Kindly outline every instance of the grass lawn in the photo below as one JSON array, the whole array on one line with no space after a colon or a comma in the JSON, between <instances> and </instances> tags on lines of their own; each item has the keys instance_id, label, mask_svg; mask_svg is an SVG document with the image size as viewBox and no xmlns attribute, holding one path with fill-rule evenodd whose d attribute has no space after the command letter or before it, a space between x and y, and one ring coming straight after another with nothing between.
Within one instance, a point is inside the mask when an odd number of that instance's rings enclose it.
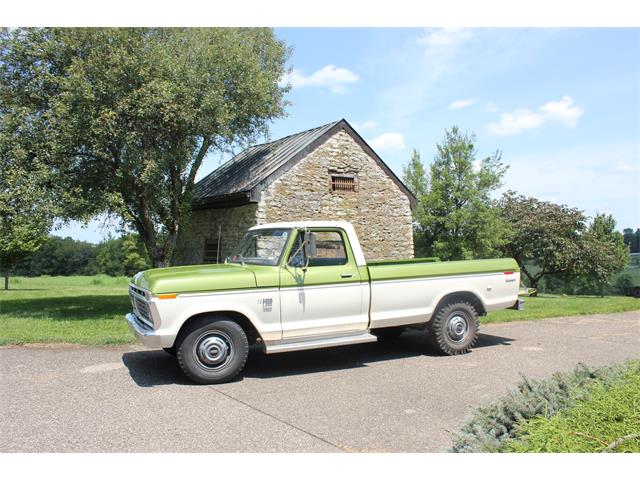
<instances>
[{"instance_id":1,"label":"grass lawn","mask_svg":"<svg viewBox=\"0 0 640 480\"><path fill-rule=\"evenodd\" d=\"M26 278L22 277L10 278L10 291L0 291L0 345L45 342L58 342L88 344L114 344L133 343L135 339L128 329L124 316L131 308L127 291L129 278L123 277L112 277L99 275L88 277L46 277Z\"/></svg>"},{"instance_id":2,"label":"grass lawn","mask_svg":"<svg viewBox=\"0 0 640 480\"><path fill-rule=\"evenodd\" d=\"M597 382L587 387L583 397L570 407L549 418L537 417L520 424L516 430L516 438L505 442L502 452L584 452L588 453L599 452L633 452L640 453L640 362L634 361L616 378L610 382Z\"/></svg>"},{"instance_id":3,"label":"grass lawn","mask_svg":"<svg viewBox=\"0 0 640 480\"><path fill-rule=\"evenodd\" d=\"M10 279L10 291L0 290L0 345L45 342L60 342L101 345L134 343L134 337L129 332L123 316L131 310L126 286L129 280L125 277L114 278L101 275L90 277L42 277L32 278L18 277ZM628 297L573 297L544 295L537 298L525 298L525 311L506 310L492 313L482 319L483 323L527 320L551 317L640 310L640 300Z\"/></svg>"},{"instance_id":4,"label":"grass lawn","mask_svg":"<svg viewBox=\"0 0 640 480\"><path fill-rule=\"evenodd\" d=\"M481 323L497 323L524 320L532 320L552 317L585 315L590 314L609 313L640 310L640 299L631 297L615 296L599 297L595 296L573 296L542 294L537 297L523 297L525 309L521 311L511 310L502 310L490 313L486 316L481 318Z\"/></svg>"}]
</instances>

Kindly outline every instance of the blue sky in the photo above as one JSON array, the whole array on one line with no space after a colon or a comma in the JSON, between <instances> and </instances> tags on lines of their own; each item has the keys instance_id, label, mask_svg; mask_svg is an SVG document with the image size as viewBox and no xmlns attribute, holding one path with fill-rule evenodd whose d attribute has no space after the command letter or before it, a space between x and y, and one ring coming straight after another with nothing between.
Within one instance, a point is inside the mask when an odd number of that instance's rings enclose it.
<instances>
[{"instance_id":1,"label":"blue sky","mask_svg":"<svg viewBox=\"0 0 640 480\"><path fill-rule=\"evenodd\" d=\"M442 140L445 129L454 125L476 134L479 158L501 149L504 163L510 166L503 189L513 189L520 193L582 209L591 216L598 212L613 213L619 228L640 228L640 29L464 29L358 28L340 29L318 28L281 28L275 33L294 49L290 62L288 116L273 123L270 136L274 139L345 117L399 176L414 147L419 150L426 165L433 159L436 143ZM110 230L101 226L101 222L93 222L86 228L73 224L55 233L97 242ZM230 156L213 154L206 161L198 177L204 176Z\"/></svg>"}]
</instances>

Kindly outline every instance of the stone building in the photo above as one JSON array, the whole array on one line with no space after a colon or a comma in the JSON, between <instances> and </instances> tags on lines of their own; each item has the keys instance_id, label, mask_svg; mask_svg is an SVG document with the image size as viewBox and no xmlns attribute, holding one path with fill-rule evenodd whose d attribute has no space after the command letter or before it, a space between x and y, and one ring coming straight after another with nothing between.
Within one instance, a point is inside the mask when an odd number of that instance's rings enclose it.
<instances>
[{"instance_id":1,"label":"stone building","mask_svg":"<svg viewBox=\"0 0 640 480\"><path fill-rule=\"evenodd\" d=\"M415 204L416 198L353 128L344 119L267 143L250 147L234 157L197 183L191 224L179 247L179 263L186 264L223 262L248 228L254 225L282 221L307 220L345 220L353 224L360 239L365 256L370 259L413 257L412 217L411 209Z\"/></svg>"}]
</instances>

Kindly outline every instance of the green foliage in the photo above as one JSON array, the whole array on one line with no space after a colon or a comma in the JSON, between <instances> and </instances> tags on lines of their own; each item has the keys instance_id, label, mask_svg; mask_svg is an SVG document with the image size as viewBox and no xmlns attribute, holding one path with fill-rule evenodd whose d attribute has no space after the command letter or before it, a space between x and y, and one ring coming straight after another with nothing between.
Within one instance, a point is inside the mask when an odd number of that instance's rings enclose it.
<instances>
[{"instance_id":1,"label":"green foliage","mask_svg":"<svg viewBox=\"0 0 640 480\"><path fill-rule=\"evenodd\" d=\"M506 442L516 436L518 425L536 417L551 418L557 413L569 407L579 400L588 396L589 391L586 387L597 381L609 385L612 380L620 376L624 370L624 366L593 368L581 364L569 373L556 373L551 378L540 380L532 380L523 377L516 390L493 403L477 407L466 420L462 428L453 435L452 452L483 452L500 451Z\"/></svg>"},{"instance_id":2,"label":"green foliage","mask_svg":"<svg viewBox=\"0 0 640 480\"><path fill-rule=\"evenodd\" d=\"M16 265L14 271L17 275L34 276L46 275L55 276L92 275L99 273L114 276L130 276L151 266L142 244L135 235L127 235L120 238L110 238L97 245L90 243L76 240L69 237L63 238L53 236L49 237L39 250Z\"/></svg>"},{"instance_id":3,"label":"green foliage","mask_svg":"<svg viewBox=\"0 0 640 480\"><path fill-rule=\"evenodd\" d=\"M70 218L84 218L100 212L114 213L139 234L155 267L170 262L178 236L188 222L195 178L205 156L212 150L224 151L235 145L253 140L266 131L268 122L284 114L286 87L279 86L290 50L268 29L230 28L195 29L191 28L29 28L3 31L0 37L0 94L3 116L11 119L15 132L28 127L36 133L36 141L23 145L30 156L45 163L56 174L54 182L59 192L69 192L61 203ZM130 258L133 266L140 259Z\"/></svg>"},{"instance_id":4,"label":"green foliage","mask_svg":"<svg viewBox=\"0 0 640 480\"><path fill-rule=\"evenodd\" d=\"M22 259L38 249L45 240L52 225L56 209L47 189L47 175L41 163L31 158L23 149L23 139L15 135L15 127L5 113L4 103L0 103L0 270L5 276L5 289L8 288L8 276L12 267ZM20 130L20 135L26 135L30 132Z\"/></svg>"},{"instance_id":5,"label":"green foliage","mask_svg":"<svg viewBox=\"0 0 640 480\"><path fill-rule=\"evenodd\" d=\"M503 253L517 260L530 286L540 290L540 280L547 275L547 291L557 291L558 285L571 283L575 286L570 293L607 293L606 288L614 274L620 271L627 265L629 258L628 248L624 244L622 235L615 231L615 221L611 215L596 215L588 227L586 223L587 219L583 212L577 209L542 201L532 197L526 197L509 190L503 196L500 203L502 217L506 220L510 228L509 241L503 246Z\"/></svg>"},{"instance_id":6,"label":"green foliage","mask_svg":"<svg viewBox=\"0 0 640 480\"><path fill-rule=\"evenodd\" d=\"M630 228L625 228L623 231L624 244L628 245L631 253L640 253L640 227L635 232Z\"/></svg>"},{"instance_id":7,"label":"green foliage","mask_svg":"<svg viewBox=\"0 0 640 480\"><path fill-rule=\"evenodd\" d=\"M98 273L95 264L95 245L87 242L78 241L69 237L63 238L53 236L48 238L39 250L16 268L16 274L37 276L42 275L92 275Z\"/></svg>"},{"instance_id":8,"label":"green foliage","mask_svg":"<svg viewBox=\"0 0 640 480\"><path fill-rule=\"evenodd\" d=\"M624 272L617 276L614 282L614 287L617 293L624 294L627 288L635 286L636 282L633 275L628 272Z\"/></svg>"},{"instance_id":9,"label":"green foliage","mask_svg":"<svg viewBox=\"0 0 640 480\"><path fill-rule=\"evenodd\" d=\"M599 293L603 295L606 287L614 274L621 271L629 262L629 248L624 242L623 235L615 230L615 221L612 215L597 214L594 218L587 231L581 238L581 244L582 254L578 257L577 266L580 275L595 285Z\"/></svg>"},{"instance_id":10,"label":"green foliage","mask_svg":"<svg viewBox=\"0 0 640 480\"><path fill-rule=\"evenodd\" d=\"M423 165L419 151L415 149L412 152L412 156L408 165L403 166L403 182L415 196L422 206L421 200L428 191L428 178Z\"/></svg>"},{"instance_id":11,"label":"green foliage","mask_svg":"<svg viewBox=\"0 0 640 480\"><path fill-rule=\"evenodd\" d=\"M640 362L634 361L612 379L601 379L588 386L578 400L570 407L551 417L537 416L516 426L515 438L505 441L502 451L511 452L580 452L588 453L603 452L631 452L640 453Z\"/></svg>"},{"instance_id":12,"label":"green foliage","mask_svg":"<svg viewBox=\"0 0 640 480\"><path fill-rule=\"evenodd\" d=\"M503 247L504 254L516 259L532 288L538 288L538 283L544 275L560 273L569 275L577 273L577 266L581 251L580 236L585 230L586 218L581 210L538 200L536 198L519 195L512 191L508 191L503 196L500 203L502 217L506 220L510 228L509 240ZM535 268L531 268L532 263Z\"/></svg>"},{"instance_id":13,"label":"green foliage","mask_svg":"<svg viewBox=\"0 0 640 480\"><path fill-rule=\"evenodd\" d=\"M463 133L455 126L446 131L443 143L437 145L437 153L430 167L429 183L418 154L414 151L410 164L404 169L404 181L418 193L419 204L414 212L415 228L415 248L417 256L434 256L444 260L483 258L495 256L505 237L505 225L501 218L491 195L499 186L508 167L502 164L500 152L476 162L475 136Z\"/></svg>"}]
</instances>

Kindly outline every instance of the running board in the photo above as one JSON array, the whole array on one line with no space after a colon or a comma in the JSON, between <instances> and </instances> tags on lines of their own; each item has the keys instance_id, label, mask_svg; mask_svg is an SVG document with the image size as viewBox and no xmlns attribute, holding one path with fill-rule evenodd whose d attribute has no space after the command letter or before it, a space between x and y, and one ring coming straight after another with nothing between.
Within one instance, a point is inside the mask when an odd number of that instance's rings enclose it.
<instances>
[{"instance_id":1,"label":"running board","mask_svg":"<svg viewBox=\"0 0 640 480\"><path fill-rule=\"evenodd\" d=\"M349 345L373 342L378 341L377 337L368 333L360 333L352 335L336 337L307 339L306 340L294 339L287 343L280 342L273 344L265 344L266 354L303 350Z\"/></svg>"}]
</instances>

